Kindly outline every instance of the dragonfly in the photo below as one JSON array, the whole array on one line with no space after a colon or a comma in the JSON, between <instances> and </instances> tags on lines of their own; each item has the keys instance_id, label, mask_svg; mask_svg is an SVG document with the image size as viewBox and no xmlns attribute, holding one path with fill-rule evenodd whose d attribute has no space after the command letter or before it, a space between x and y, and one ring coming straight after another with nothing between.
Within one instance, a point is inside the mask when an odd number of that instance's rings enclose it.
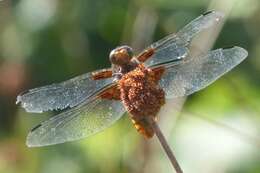
<instances>
[{"instance_id":1,"label":"dragonfly","mask_svg":"<svg viewBox=\"0 0 260 173\"><path fill-rule=\"evenodd\" d=\"M136 129L143 135L150 139L155 133L147 121L147 117L156 120L157 114L167 99L187 96L208 86L236 66L246 58L248 54L245 49L237 46L226 48L221 48L202 53L192 57L191 48L191 43L194 37L201 32L218 24L224 16L223 13L216 11L210 11L199 16L186 25L176 33L171 34L152 44L135 56L131 47L127 46L120 46L111 51L109 55L109 59L112 64L110 68L99 70L81 75L60 83L56 83L49 85L29 90L17 96L17 101L27 112L40 113L47 111L62 110L59 114L54 116L31 129L27 137L26 145L30 147L37 147L57 144L77 140L91 136L109 127L122 117L127 111Z\"/></svg>"}]
</instances>

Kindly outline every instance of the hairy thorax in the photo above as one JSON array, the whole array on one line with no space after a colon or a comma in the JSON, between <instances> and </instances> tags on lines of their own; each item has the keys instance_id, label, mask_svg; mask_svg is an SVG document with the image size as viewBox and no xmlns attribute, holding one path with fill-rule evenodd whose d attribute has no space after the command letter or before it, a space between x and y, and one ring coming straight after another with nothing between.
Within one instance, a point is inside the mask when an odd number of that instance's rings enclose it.
<instances>
[{"instance_id":1,"label":"hairy thorax","mask_svg":"<svg viewBox=\"0 0 260 173\"><path fill-rule=\"evenodd\" d=\"M158 85L158 79L159 81L158 75L162 74L155 74L158 73L146 67L142 64L139 64L135 69L123 75L123 76L119 81L120 98L129 113L134 124L138 131L147 137L152 137L154 133L148 122L148 118L152 118L155 119L158 112L159 112L160 108L165 102L165 96L164 92Z\"/></svg>"}]
</instances>

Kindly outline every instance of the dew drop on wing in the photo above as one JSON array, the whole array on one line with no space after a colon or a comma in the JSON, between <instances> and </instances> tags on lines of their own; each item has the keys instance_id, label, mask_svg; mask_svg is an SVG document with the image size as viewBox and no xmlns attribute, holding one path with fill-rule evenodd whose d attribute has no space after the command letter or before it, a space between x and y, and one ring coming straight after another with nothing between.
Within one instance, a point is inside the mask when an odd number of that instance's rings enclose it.
<instances>
[{"instance_id":1,"label":"dew drop on wing","mask_svg":"<svg viewBox=\"0 0 260 173\"><path fill-rule=\"evenodd\" d=\"M49 101L49 104L54 104L55 102L55 100L53 99Z\"/></svg>"}]
</instances>

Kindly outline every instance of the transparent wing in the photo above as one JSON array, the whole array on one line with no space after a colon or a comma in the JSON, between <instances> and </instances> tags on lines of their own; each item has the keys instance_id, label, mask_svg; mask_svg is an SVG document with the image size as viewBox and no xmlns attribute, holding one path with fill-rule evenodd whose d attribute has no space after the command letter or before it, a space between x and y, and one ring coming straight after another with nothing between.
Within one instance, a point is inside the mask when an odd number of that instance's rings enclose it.
<instances>
[{"instance_id":1,"label":"transparent wing","mask_svg":"<svg viewBox=\"0 0 260 173\"><path fill-rule=\"evenodd\" d=\"M160 81L159 85L165 90L167 98L172 98L185 96L193 93L206 87L224 74L229 71L237 65L246 58L248 54L246 50L242 48L238 47L235 47L227 49L219 49L208 52L208 54L193 58L189 59L189 61L184 61L180 64L167 68Z\"/></svg>"},{"instance_id":2,"label":"transparent wing","mask_svg":"<svg viewBox=\"0 0 260 173\"><path fill-rule=\"evenodd\" d=\"M30 147L36 147L56 144L81 139L87 137L103 130L111 125L115 122L124 114L125 110L121 102L113 100L100 99L96 99L96 100L87 104L82 104L62 113L55 116L33 128L28 135L27 140L27 145Z\"/></svg>"},{"instance_id":3,"label":"transparent wing","mask_svg":"<svg viewBox=\"0 0 260 173\"><path fill-rule=\"evenodd\" d=\"M22 107L28 112L35 112L39 113L44 111L60 109L63 109L67 107L73 107L84 101L85 101L89 98L95 93L106 86L114 82L112 78L97 80L92 80L91 77L92 72L90 72L60 83L53 84L33 89L32 89L27 92L22 94L17 97L17 103L21 102Z\"/></svg>"},{"instance_id":4,"label":"transparent wing","mask_svg":"<svg viewBox=\"0 0 260 173\"><path fill-rule=\"evenodd\" d=\"M178 32L170 35L152 44L149 48L153 48L155 51L151 58L148 59L145 63L148 67L150 66L154 66L155 64L159 64L171 61L176 59L180 59L186 57L189 53L188 47L193 37L203 30L207 29L215 24L220 21L220 19L224 16L221 12L211 11L199 16L188 24L182 29Z\"/></svg>"}]
</instances>

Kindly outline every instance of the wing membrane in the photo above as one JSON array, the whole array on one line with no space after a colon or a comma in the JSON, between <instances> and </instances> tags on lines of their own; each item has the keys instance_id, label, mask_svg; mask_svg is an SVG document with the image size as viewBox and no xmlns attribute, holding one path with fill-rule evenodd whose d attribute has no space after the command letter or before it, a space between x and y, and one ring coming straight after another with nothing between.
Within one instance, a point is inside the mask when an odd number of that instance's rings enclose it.
<instances>
[{"instance_id":1,"label":"wing membrane","mask_svg":"<svg viewBox=\"0 0 260 173\"><path fill-rule=\"evenodd\" d=\"M149 47L155 49L155 53L148 59L145 63L148 67L150 66L154 66L155 64L159 64L173 60L178 59L180 59L186 57L189 53L188 47L193 37L203 30L204 30L212 26L218 22L219 22L223 15L222 13L214 11L212 11L201 15L192 21L188 24L182 29L178 32L170 35L154 43Z\"/></svg>"},{"instance_id":2,"label":"wing membrane","mask_svg":"<svg viewBox=\"0 0 260 173\"><path fill-rule=\"evenodd\" d=\"M82 104L62 113L55 116L44 122L32 129L27 138L27 145L30 147L36 147L56 144L81 139L87 137L103 130L111 125L116 121L124 114L125 110L121 102L113 100L101 99L98 98L94 101L90 102L86 104Z\"/></svg>"},{"instance_id":3,"label":"wing membrane","mask_svg":"<svg viewBox=\"0 0 260 173\"><path fill-rule=\"evenodd\" d=\"M219 49L211 51L208 54L199 56L199 57L189 59L189 61L184 61L180 64L167 68L166 72L163 75L159 83L161 87L165 89L167 99L168 98L172 98L186 96L204 88L216 80L224 74L229 71L237 65L246 58L248 54L246 50L242 48L238 47L234 47L229 49Z\"/></svg>"},{"instance_id":4,"label":"wing membrane","mask_svg":"<svg viewBox=\"0 0 260 173\"><path fill-rule=\"evenodd\" d=\"M21 102L22 107L26 109L27 112L36 112L40 113L41 112L50 110L63 109L67 107L73 107L86 100L94 93L100 90L104 87L114 82L112 78L97 80L92 80L91 75L92 73L90 72L60 83L53 84L29 90L29 91L17 97L17 103Z\"/></svg>"}]
</instances>

